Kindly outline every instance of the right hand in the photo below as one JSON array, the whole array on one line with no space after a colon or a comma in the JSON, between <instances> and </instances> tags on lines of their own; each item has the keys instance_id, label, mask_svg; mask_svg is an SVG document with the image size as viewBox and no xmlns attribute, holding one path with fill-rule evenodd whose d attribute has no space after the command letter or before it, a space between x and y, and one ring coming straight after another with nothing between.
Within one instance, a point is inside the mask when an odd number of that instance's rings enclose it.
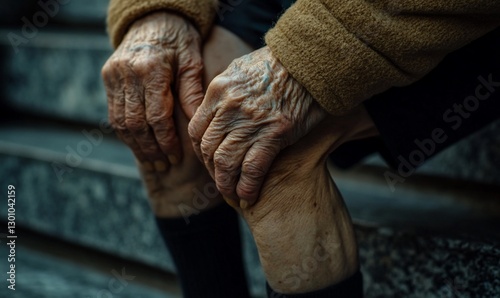
<instances>
[{"instance_id":1,"label":"right hand","mask_svg":"<svg viewBox=\"0 0 500 298\"><path fill-rule=\"evenodd\" d=\"M201 54L202 39L196 29L186 20L178 15L166 12L156 12L135 21L130 27L122 42L103 67L102 74L108 98L109 121L116 131L119 138L129 146L143 167L161 172L168 170L170 164L178 164L182 157L181 144L174 124L174 97L177 98L187 118L191 119L204 97L202 82L203 74L203 64Z\"/></svg>"}]
</instances>

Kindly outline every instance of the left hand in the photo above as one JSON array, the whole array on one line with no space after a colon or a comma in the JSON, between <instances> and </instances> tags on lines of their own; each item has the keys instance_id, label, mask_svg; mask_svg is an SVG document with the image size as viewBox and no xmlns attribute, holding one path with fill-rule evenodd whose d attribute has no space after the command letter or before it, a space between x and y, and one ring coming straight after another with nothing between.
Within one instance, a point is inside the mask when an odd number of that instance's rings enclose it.
<instances>
[{"instance_id":1,"label":"left hand","mask_svg":"<svg viewBox=\"0 0 500 298\"><path fill-rule=\"evenodd\" d=\"M254 203L259 195L260 189L266 175L275 158L282 149L294 143L304 136L327 115L302 85L296 81L272 53L267 46L231 62L227 69L210 83L204 100L189 124L188 130L192 140L196 154L204 163L222 195L229 199L240 199L240 205L243 209Z\"/></svg>"}]
</instances>

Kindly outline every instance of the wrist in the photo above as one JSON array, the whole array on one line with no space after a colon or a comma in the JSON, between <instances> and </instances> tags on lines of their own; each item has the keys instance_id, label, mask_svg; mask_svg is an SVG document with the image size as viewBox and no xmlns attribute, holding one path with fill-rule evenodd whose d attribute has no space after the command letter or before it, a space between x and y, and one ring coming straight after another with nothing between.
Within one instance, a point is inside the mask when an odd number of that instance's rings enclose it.
<instances>
[{"instance_id":1,"label":"wrist","mask_svg":"<svg viewBox=\"0 0 500 298\"><path fill-rule=\"evenodd\" d=\"M122 43L127 42L132 42L136 41L157 43L166 44L172 44L176 41L181 40L186 37L192 37L190 39L199 40L201 44L201 36L194 26L188 19L179 14L168 11L157 11L146 15L134 21L130 26L123 39Z\"/></svg>"}]
</instances>

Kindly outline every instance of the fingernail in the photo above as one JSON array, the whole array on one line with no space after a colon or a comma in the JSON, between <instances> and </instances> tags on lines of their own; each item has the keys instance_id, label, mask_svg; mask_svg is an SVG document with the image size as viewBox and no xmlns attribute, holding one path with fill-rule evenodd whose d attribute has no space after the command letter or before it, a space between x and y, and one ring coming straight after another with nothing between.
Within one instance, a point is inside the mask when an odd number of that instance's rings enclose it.
<instances>
[{"instance_id":1,"label":"fingernail","mask_svg":"<svg viewBox=\"0 0 500 298\"><path fill-rule=\"evenodd\" d=\"M158 160L154 162L154 166L156 170L156 171L161 172L165 171L167 166L166 163L160 160Z\"/></svg>"},{"instance_id":2,"label":"fingernail","mask_svg":"<svg viewBox=\"0 0 500 298\"><path fill-rule=\"evenodd\" d=\"M238 208L239 207L238 202L232 199L231 199L224 197L224 199L230 206L234 208Z\"/></svg>"},{"instance_id":3,"label":"fingernail","mask_svg":"<svg viewBox=\"0 0 500 298\"><path fill-rule=\"evenodd\" d=\"M179 163L179 159L176 157L178 156L176 156L172 154L173 155L168 155L168 158L171 164L177 164Z\"/></svg>"},{"instance_id":4,"label":"fingernail","mask_svg":"<svg viewBox=\"0 0 500 298\"><path fill-rule=\"evenodd\" d=\"M243 209L247 209L249 205L247 201L243 200L240 200L240 208Z\"/></svg>"},{"instance_id":5,"label":"fingernail","mask_svg":"<svg viewBox=\"0 0 500 298\"><path fill-rule=\"evenodd\" d=\"M151 162L146 161L146 162L141 163L142 168L146 171L151 171L153 170L153 166Z\"/></svg>"}]
</instances>

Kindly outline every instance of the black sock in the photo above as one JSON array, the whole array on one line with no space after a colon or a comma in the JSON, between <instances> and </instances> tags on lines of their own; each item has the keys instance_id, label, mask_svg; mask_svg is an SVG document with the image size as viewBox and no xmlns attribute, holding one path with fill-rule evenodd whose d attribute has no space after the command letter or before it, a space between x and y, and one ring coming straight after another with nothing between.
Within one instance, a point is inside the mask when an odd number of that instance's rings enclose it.
<instances>
[{"instance_id":1,"label":"black sock","mask_svg":"<svg viewBox=\"0 0 500 298\"><path fill-rule=\"evenodd\" d=\"M250 297L244 271L238 216L232 208L223 202L221 205L207 211L189 217L189 224L182 218L171 219L157 218L157 224L175 263L183 292L185 298L245 298Z\"/></svg>"},{"instance_id":2,"label":"black sock","mask_svg":"<svg viewBox=\"0 0 500 298\"><path fill-rule=\"evenodd\" d=\"M267 293L269 298L329 298L333 297L346 298L363 298L363 283L361 271L357 271L354 275L350 277L338 284L330 286L324 289L319 290L314 292L299 294L283 294L275 292L267 285Z\"/></svg>"}]
</instances>

